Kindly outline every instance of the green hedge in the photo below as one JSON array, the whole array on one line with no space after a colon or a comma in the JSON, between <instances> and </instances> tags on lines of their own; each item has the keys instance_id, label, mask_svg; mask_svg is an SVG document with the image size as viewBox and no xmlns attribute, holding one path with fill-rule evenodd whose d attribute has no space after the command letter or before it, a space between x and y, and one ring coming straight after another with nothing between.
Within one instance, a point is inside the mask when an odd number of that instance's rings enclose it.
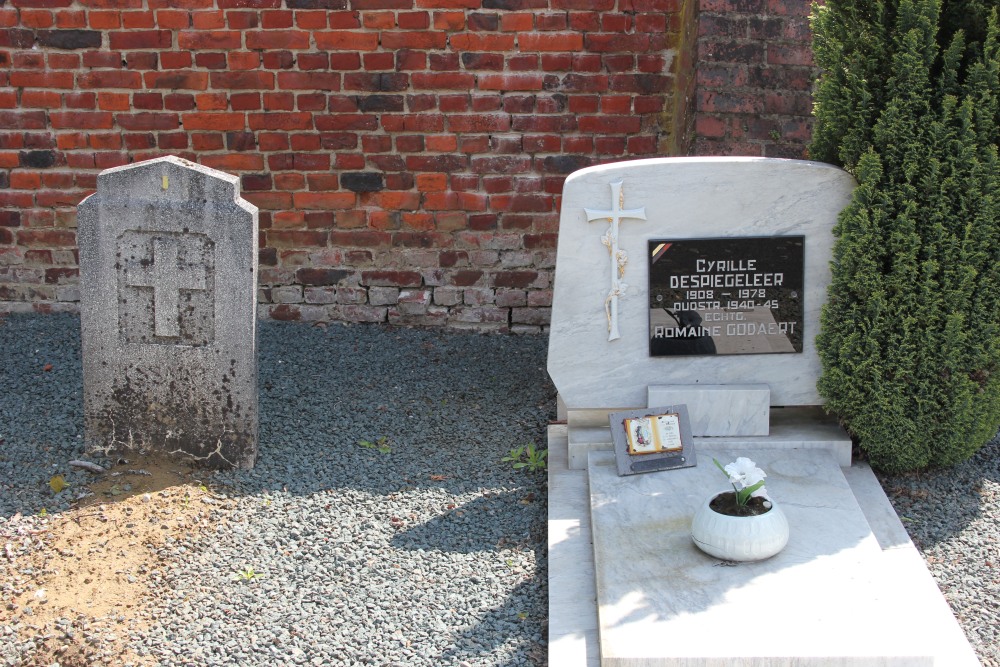
<instances>
[{"instance_id":1,"label":"green hedge","mask_svg":"<svg viewBox=\"0 0 1000 667\"><path fill-rule=\"evenodd\" d=\"M819 388L829 410L838 414L877 468L892 472L953 464L969 457L993 437L1000 426L1000 142L1000 41L995 4L992 0L829 0L813 11L814 53L821 72L816 91L815 126L810 152L812 158L840 165L855 175L860 185L835 227L833 279L817 342L823 367Z\"/></svg>"}]
</instances>

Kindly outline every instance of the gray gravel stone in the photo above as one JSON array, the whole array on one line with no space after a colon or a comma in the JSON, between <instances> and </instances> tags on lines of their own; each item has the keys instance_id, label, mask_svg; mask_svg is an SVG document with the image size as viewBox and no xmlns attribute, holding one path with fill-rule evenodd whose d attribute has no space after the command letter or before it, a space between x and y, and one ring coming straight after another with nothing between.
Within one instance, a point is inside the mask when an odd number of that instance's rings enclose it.
<instances>
[{"instance_id":1,"label":"gray gravel stone","mask_svg":"<svg viewBox=\"0 0 1000 667\"><path fill-rule=\"evenodd\" d=\"M144 605L150 629L131 633L131 644L139 655L155 655L162 665L543 665L547 606L544 475L516 472L500 460L511 448L529 442L544 443L546 423L554 417L554 391L544 371L546 339L367 326L311 326L263 321L260 325L260 458L254 470L214 474L212 484L236 503L227 523L169 542L159 551L172 565L155 581L162 594ZM0 344L10 360L0 372L0 436L7 440L0 452L0 523L16 512L61 511L69 504L46 489L54 470L82 486L88 473L66 467L69 460L83 457L78 319L71 316L8 316L0 326Z\"/></svg>"},{"instance_id":2,"label":"gray gravel stone","mask_svg":"<svg viewBox=\"0 0 1000 667\"><path fill-rule=\"evenodd\" d=\"M254 470L216 474L212 482L236 503L227 523L166 544L159 552L175 565L152 577L161 594L142 610L150 629L129 635L136 654L156 656L161 665L303 665L510 666L544 665L547 609L546 512L544 476L516 473L499 460L515 445L544 442L544 425L554 417L554 392L544 371L547 339L391 328L370 325L321 327L264 321L260 325L260 460ZM67 466L69 460L83 457L79 320L71 315L13 315L0 318L0 439L0 535L12 514L64 511L71 497L53 496L46 483L54 472L64 474L74 489L86 484L88 473ZM985 667L1000 667L1000 440L993 441L968 462L948 470L880 479ZM0 640L0 665L17 665L32 645ZM100 645L109 631L65 626ZM0 638L11 636L24 617L0 623ZM388 453L357 444L384 438ZM262 576L248 579L238 575L248 567Z\"/></svg>"}]
</instances>

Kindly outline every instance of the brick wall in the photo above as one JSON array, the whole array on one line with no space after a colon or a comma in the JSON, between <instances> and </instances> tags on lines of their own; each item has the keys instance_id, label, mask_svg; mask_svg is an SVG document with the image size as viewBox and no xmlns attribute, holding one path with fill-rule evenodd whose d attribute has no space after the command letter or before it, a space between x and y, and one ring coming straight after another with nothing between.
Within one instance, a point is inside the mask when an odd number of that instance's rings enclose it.
<instances>
[{"instance_id":1,"label":"brick wall","mask_svg":"<svg viewBox=\"0 0 1000 667\"><path fill-rule=\"evenodd\" d=\"M808 19L812 3L806 0L701 0L698 39L696 138L693 152L700 155L744 155L783 158L803 158L811 130L812 88L815 72L812 65L811 38Z\"/></svg>"},{"instance_id":2,"label":"brick wall","mask_svg":"<svg viewBox=\"0 0 1000 667\"><path fill-rule=\"evenodd\" d=\"M512 331L541 331L548 321L560 192L564 176L583 166L622 159L691 153L801 156L808 129L810 75L805 0L700 0L677 0L16 0L0 5L0 310L72 310L78 297L74 206L93 189L100 169L171 153L241 176L244 196L261 208L261 301L264 314L281 319L368 321Z\"/></svg>"}]
</instances>

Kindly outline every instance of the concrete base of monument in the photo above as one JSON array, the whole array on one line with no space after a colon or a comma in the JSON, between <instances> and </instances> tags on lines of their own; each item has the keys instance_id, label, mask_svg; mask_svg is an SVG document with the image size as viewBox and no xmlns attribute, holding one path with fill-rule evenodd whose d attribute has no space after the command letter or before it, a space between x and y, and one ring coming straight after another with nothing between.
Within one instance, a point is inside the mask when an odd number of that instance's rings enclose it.
<instances>
[{"instance_id":1,"label":"concrete base of monument","mask_svg":"<svg viewBox=\"0 0 1000 667\"><path fill-rule=\"evenodd\" d=\"M829 451L697 445L698 467L619 478L611 452L593 452L586 472L568 468L566 426L552 426L549 432L549 664L564 666L613 666L830 665L978 665L975 654L869 468L859 464L843 470ZM709 495L726 487L726 480L711 462L712 456L725 463L746 454L768 473L767 490L782 503L792 533L787 548L771 559L754 563L729 564L704 554L692 544L688 526L696 508Z\"/></svg>"},{"instance_id":2,"label":"concrete base of monument","mask_svg":"<svg viewBox=\"0 0 1000 667\"><path fill-rule=\"evenodd\" d=\"M770 434L765 436L732 436L694 437L695 446L721 446L751 450L762 448L803 449L822 449L830 452L839 465L848 468L851 464L852 442L847 434L832 417L828 416L819 407L791 407L787 408L772 408L770 412ZM612 440L605 410L602 425L596 411L585 411L585 418L570 409L569 414L568 447L568 464L571 469L582 470L586 468L589 452L612 450Z\"/></svg>"}]
</instances>

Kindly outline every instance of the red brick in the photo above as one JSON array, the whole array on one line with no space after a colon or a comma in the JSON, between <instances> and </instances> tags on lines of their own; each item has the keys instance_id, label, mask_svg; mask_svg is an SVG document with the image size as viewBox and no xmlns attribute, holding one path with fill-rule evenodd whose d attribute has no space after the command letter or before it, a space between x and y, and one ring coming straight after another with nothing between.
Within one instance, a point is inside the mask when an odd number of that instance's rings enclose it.
<instances>
[{"instance_id":1,"label":"red brick","mask_svg":"<svg viewBox=\"0 0 1000 667\"><path fill-rule=\"evenodd\" d=\"M427 173L416 175L416 185L418 190L422 192L432 192L443 191L447 189L448 179L447 174L443 173Z\"/></svg>"},{"instance_id":2,"label":"red brick","mask_svg":"<svg viewBox=\"0 0 1000 667\"><path fill-rule=\"evenodd\" d=\"M293 26L293 11L287 10L266 11L260 12L260 22L262 28L269 29L273 29L288 28Z\"/></svg>"},{"instance_id":3,"label":"red brick","mask_svg":"<svg viewBox=\"0 0 1000 667\"><path fill-rule=\"evenodd\" d=\"M419 272L413 271L366 271L362 272L361 280L361 284L367 286L417 287L422 285L422 278Z\"/></svg>"},{"instance_id":4,"label":"red brick","mask_svg":"<svg viewBox=\"0 0 1000 667\"><path fill-rule=\"evenodd\" d=\"M447 135L430 135L425 137L425 147L427 151L446 152L451 152L456 150L458 145L457 138L453 135L449 134Z\"/></svg>"},{"instance_id":5,"label":"red brick","mask_svg":"<svg viewBox=\"0 0 1000 667\"><path fill-rule=\"evenodd\" d=\"M538 91L543 90L544 76L540 74L482 74L478 76L478 85L480 90L500 90L505 91L528 90L533 90Z\"/></svg>"},{"instance_id":6,"label":"red brick","mask_svg":"<svg viewBox=\"0 0 1000 667\"><path fill-rule=\"evenodd\" d=\"M301 10L295 12L295 22L298 28L313 30L318 29L322 29L327 27L327 12L322 10L316 11L311 11Z\"/></svg>"},{"instance_id":7,"label":"red brick","mask_svg":"<svg viewBox=\"0 0 1000 667\"><path fill-rule=\"evenodd\" d=\"M210 76L211 86L216 89L235 90L273 90L275 83L275 76L273 72L257 71L237 71L235 72L213 72Z\"/></svg>"},{"instance_id":8,"label":"red brick","mask_svg":"<svg viewBox=\"0 0 1000 667\"><path fill-rule=\"evenodd\" d=\"M119 69L123 68L123 54L118 52L104 51L98 52L90 51L83 54L83 66L91 68L114 69Z\"/></svg>"},{"instance_id":9,"label":"red brick","mask_svg":"<svg viewBox=\"0 0 1000 667\"><path fill-rule=\"evenodd\" d=\"M354 207L357 201L357 196L352 192L298 192L293 194L293 201L296 208L307 209L348 209Z\"/></svg>"},{"instance_id":10,"label":"red brick","mask_svg":"<svg viewBox=\"0 0 1000 667\"><path fill-rule=\"evenodd\" d=\"M116 150L122 148L122 137L120 133L90 133L88 137L88 144L91 148L101 150Z\"/></svg>"},{"instance_id":11,"label":"red brick","mask_svg":"<svg viewBox=\"0 0 1000 667\"><path fill-rule=\"evenodd\" d=\"M172 47L172 32L168 30L134 30L126 32L109 32L109 43L111 49L168 49Z\"/></svg>"},{"instance_id":12,"label":"red brick","mask_svg":"<svg viewBox=\"0 0 1000 667\"><path fill-rule=\"evenodd\" d=\"M332 11L327 14L328 23L331 29L349 29L361 27L359 12L351 11Z\"/></svg>"},{"instance_id":13,"label":"red brick","mask_svg":"<svg viewBox=\"0 0 1000 667\"><path fill-rule=\"evenodd\" d=\"M163 99L163 107L168 110L175 111L183 111L195 109L194 95L176 93L166 95Z\"/></svg>"},{"instance_id":14,"label":"red brick","mask_svg":"<svg viewBox=\"0 0 1000 667\"><path fill-rule=\"evenodd\" d=\"M74 76L72 72L64 71L50 71L46 72L28 71L13 71L10 75L10 85L15 87L24 88L49 88L72 89L74 86Z\"/></svg>"},{"instance_id":15,"label":"red brick","mask_svg":"<svg viewBox=\"0 0 1000 667\"><path fill-rule=\"evenodd\" d=\"M123 70L95 70L77 75L77 88L141 88L143 84L142 75L138 72Z\"/></svg>"},{"instance_id":16,"label":"red brick","mask_svg":"<svg viewBox=\"0 0 1000 667\"><path fill-rule=\"evenodd\" d=\"M128 29L147 28L151 28L155 26L154 14L152 12L140 11L122 12L122 27Z\"/></svg>"},{"instance_id":17,"label":"red brick","mask_svg":"<svg viewBox=\"0 0 1000 667\"><path fill-rule=\"evenodd\" d=\"M403 29L417 30L430 28L430 16L429 12L423 11L416 12L399 12L397 15L398 26ZM412 6L412 2L407 2L407 7Z\"/></svg>"},{"instance_id":18,"label":"red brick","mask_svg":"<svg viewBox=\"0 0 1000 667\"><path fill-rule=\"evenodd\" d=\"M263 99L264 109L271 111L290 111L294 109L294 96L290 93L263 93Z\"/></svg>"},{"instance_id":19,"label":"red brick","mask_svg":"<svg viewBox=\"0 0 1000 667\"><path fill-rule=\"evenodd\" d=\"M341 153L336 156L335 161L334 168L340 170L362 170L365 166L365 156L358 154L354 155Z\"/></svg>"},{"instance_id":20,"label":"red brick","mask_svg":"<svg viewBox=\"0 0 1000 667\"><path fill-rule=\"evenodd\" d=\"M333 230L330 234L330 241L333 246L338 247L360 247L369 248L386 247L391 244L391 235L383 232L367 230L361 231L343 231Z\"/></svg>"},{"instance_id":21,"label":"red brick","mask_svg":"<svg viewBox=\"0 0 1000 667\"><path fill-rule=\"evenodd\" d=\"M128 69L133 70L154 70L160 68L160 54L152 52L132 51L124 54L123 58ZM169 53L165 53L163 62L165 68ZM191 54L183 54L189 57Z\"/></svg>"},{"instance_id":22,"label":"red brick","mask_svg":"<svg viewBox=\"0 0 1000 667\"><path fill-rule=\"evenodd\" d=\"M564 33L523 33L518 35L518 44L522 51L560 51L571 52L580 51L583 46L584 36L580 33L572 32Z\"/></svg>"},{"instance_id":23,"label":"red brick","mask_svg":"<svg viewBox=\"0 0 1000 667\"><path fill-rule=\"evenodd\" d=\"M179 30L190 27L191 21L189 12L181 10L161 10L156 11L156 26L164 29Z\"/></svg>"},{"instance_id":24,"label":"red brick","mask_svg":"<svg viewBox=\"0 0 1000 667\"><path fill-rule=\"evenodd\" d=\"M9 184L10 188L18 190L32 190L40 188L42 183L41 174L37 172L32 172L19 170L11 171Z\"/></svg>"},{"instance_id":25,"label":"red brick","mask_svg":"<svg viewBox=\"0 0 1000 667\"><path fill-rule=\"evenodd\" d=\"M301 53L297 59L297 64L300 70L323 70L329 68L329 54L325 53Z\"/></svg>"},{"instance_id":26,"label":"red brick","mask_svg":"<svg viewBox=\"0 0 1000 667\"><path fill-rule=\"evenodd\" d=\"M587 51L596 52L641 52L649 50L651 44L649 35L644 33L632 34L608 33L589 33L584 36L584 47Z\"/></svg>"},{"instance_id":27,"label":"red brick","mask_svg":"<svg viewBox=\"0 0 1000 667\"><path fill-rule=\"evenodd\" d=\"M83 28L87 27L87 20L86 11L81 11L72 10L70 11L62 11L54 13L56 26L60 28Z\"/></svg>"},{"instance_id":28,"label":"red brick","mask_svg":"<svg viewBox=\"0 0 1000 667\"><path fill-rule=\"evenodd\" d=\"M790 65L811 66L813 63L811 46L808 44L794 45L774 44L767 44L767 62L772 65Z\"/></svg>"},{"instance_id":29,"label":"red brick","mask_svg":"<svg viewBox=\"0 0 1000 667\"><path fill-rule=\"evenodd\" d=\"M22 229L17 236L19 245L31 248L37 247L46 248L55 248L62 247L68 248L76 246L76 236L73 231L57 229Z\"/></svg>"},{"instance_id":30,"label":"red brick","mask_svg":"<svg viewBox=\"0 0 1000 667\"><path fill-rule=\"evenodd\" d=\"M424 194L423 201L423 208L430 211L451 210L476 211L485 211L488 207L488 200L486 196L475 193L447 191L448 192L429 192Z\"/></svg>"},{"instance_id":31,"label":"red brick","mask_svg":"<svg viewBox=\"0 0 1000 667\"><path fill-rule=\"evenodd\" d=\"M329 236L328 232L324 231L306 230L270 230L266 233L267 245L278 248L319 247L326 247Z\"/></svg>"},{"instance_id":32,"label":"red brick","mask_svg":"<svg viewBox=\"0 0 1000 667\"><path fill-rule=\"evenodd\" d=\"M448 44L448 34L442 31L409 31L391 32L387 31L380 34L380 43L382 48L393 50L400 49L444 49ZM462 48L456 46L453 40L451 48Z\"/></svg>"},{"instance_id":33,"label":"red brick","mask_svg":"<svg viewBox=\"0 0 1000 667\"><path fill-rule=\"evenodd\" d=\"M21 25L30 28L46 28L51 27L54 23L54 18L52 13L48 11L24 9L20 13Z\"/></svg>"},{"instance_id":34,"label":"red brick","mask_svg":"<svg viewBox=\"0 0 1000 667\"><path fill-rule=\"evenodd\" d=\"M118 114L116 118L117 124L124 129L133 131L144 130L174 130L180 128L180 119L178 114L170 113L133 113L129 114Z\"/></svg>"},{"instance_id":35,"label":"red brick","mask_svg":"<svg viewBox=\"0 0 1000 667\"><path fill-rule=\"evenodd\" d=\"M187 113L182 116L182 121L185 130L217 130L221 131L230 130L241 130L245 128L245 116L241 113L209 113Z\"/></svg>"},{"instance_id":36,"label":"red brick","mask_svg":"<svg viewBox=\"0 0 1000 667\"><path fill-rule=\"evenodd\" d=\"M287 90L317 90L338 91L341 87L341 77L340 73L292 72L279 72L277 76L277 84L280 89Z\"/></svg>"},{"instance_id":37,"label":"red brick","mask_svg":"<svg viewBox=\"0 0 1000 667\"><path fill-rule=\"evenodd\" d=\"M324 131L355 130L375 130L378 126L378 119L375 115L361 114L337 114L333 115L318 115L314 117L315 126L317 130Z\"/></svg>"},{"instance_id":38,"label":"red brick","mask_svg":"<svg viewBox=\"0 0 1000 667\"><path fill-rule=\"evenodd\" d=\"M192 149L199 152L210 152L222 150L225 147L222 134L217 132L196 132L190 133L191 145Z\"/></svg>"},{"instance_id":39,"label":"red brick","mask_svg":"<svg viewBox=\"0 0 1000 667\"><path fill-rule=\"evenodd\" d=\"M217 169L232 171L258 171L264 168L263 157L257 154L241 153L232 153L220 155L205 155L200 157L200 162L206 166Z\"/></svg>"},{"instance_id":40,"label":"red brick","mask_svg":"<svg viewBox=\"0 0 1000 667\"><path fill-rule=\"evenodd\" d=\"M395 68L395 53L365 53L363 57L364 68L369 71L384 70L391 70Z\"/></svg>"},{"instance_id":41,"label":"red brick","mask_svg":"<svg viewBox=\"0 0 1000 667\"><path fill-rule=\"evenodd\" d=\"M391 12L368 12L362 15L362 19L363 27L369 30L391 29L396 26L395 15Z\"/></svg>"},{"instance_id":42,"label":"red brick","mask_svg":"<svg viewBox=\"0 0 1000 667\"><path fill-rule=\"evenodd\" d=\"M50 91L28 90L24 90L21 96L21 108L29 109L32 108L60 108L62 105L62 94Z\"/></svg>"},{"instance_id":43,"label":"red brick","mask_svg":"<svg viewBox=\"0 0 1000 667\"><path fill-rule=\"evenodd\" d=\"M206 90L208 86L209 74L205 72L177 71L164 71L160 72L147 72L144 76L146 88L177 90L181 89L200 90Z\"/></svg>"},{"instance_id":44,"label":"red brick","mask_svg":"<svg viewBox=\"0 0 1000 667\"><path fill-rule=\"evenodd\" d=\"M274 30L272 31L251 31L246 33L246 46L250 49L264 49L268 50L279 49L306 49L310 47L310 33L305 31L289 30Z\"/></svg>"},{"instance_id":45,"label":"red brick","mask_svg":"<svg viewBox=\"0 0 1000 667\"><path fill-rule=\"evenodd\" d=\"M641 119L635 116L585 116L578 119L578 126L580 130L584 132L607 133L634 133L639 131L641 127Z\"/></svg>"},{"instance_id":46,"label":"red brick","mask_svg":"<svg viewBox=\"0 0 1000 667\"><path fill-rule=\"evenodd\" d=\"M418 72L411 75L411 82L414 89L434 90L437 89L446 89L469 90L473 88L475 84L475 77L471 74L459 72L435 73L422 73Z\"/></svg>"},{"instance_id":47,"label":"red brick","mask_svg":"<svg viewBox=\"0 0 1000 667\"><path fill-rule=\"evenodd\" d=\"M462 30L465 26L465 12L457 11L438 11L433 13L433 26L435 29L452 31Z\"/></svg>"},{"instance_id":48,"label":"red brick","mask_svg":"<svg viewBox=\"0 0 1000 667\"><path fill-rule=\"evenodd\" d=\"M53 128L59 129L66 128L89 129L110 129L113 125L113 115L109 112L89 112L75 111L73 112L54 112L50 114L50 121Z\"/></svg>"},{"instance_id":49,"label":"red brick","mask_svg":"<svg viewBox=\"0 0 1000 667\"><path fill-rule=\"evenodd\" d=\"M811 5L795 0L766 0L766 8L768 13L778 15L807 17L810 13Z\"/></svg>"},{"instance_id":50,"label":"red brick","mask_svg":"<svg viewBox=\"0 0 1000 667\"><path fill-rule=\"evenodd\" d=\"M699 114L696 119L695 130L698 136L710 138L722 138L726 136L727 127L727 123L723 120L717 117L710 116L703 114Z\"/></svg>"},{"instance_id":51,"label":"red brick","mask_svg":"<svg viewBox=\"0 0 1000 667\"><path fill-rule=\"evenodd\" d=\"M182 31L178 33L178 46L183 49L202 50L219 50L228 51L242 48L242 34L237 31L213 31L200 30L196 31Z\"/></svg>"},{"instance_id":52,"label":"red brick","mask_svg":"<svg viewBox=\"0 0 1000 667\"><path fill-rule=\"evenodd\" d=\"M196 66L200 68L221 70L227 67L226 53L216 52L200 52L194 54Z\"/></svg>"},{"instance_id":53,"label":"red brick","mask_svg":"<svg viewBox=\"0 0 1000 667\"><path fill-rule=\"evenodd\" d=\"M777 92L766 94L762 111L765 113L773 113L789 115L805 116L809 116L812 106L812 97L807 93L790 92L786 93Z\"/></svg>"},{"instance_id":54,"label":"red brick","mask_svg":"<svg viewBox=\"0 0 1000 667\"><path fill-rule=\"evenodd\" d=\"M256 69L260 64L260 56L257 52L231 51L226 54L228 66L230 70L249 70Z\"/></svg>"},{"instance_id":55,"label":"red brick","mask_svg":"<svg viewBox=\"0 0 1000 667\"><path fill-rule=\"evenodd\" d=\"M516 194L514 195L494 195L489 198L490 208L495 211L526 212L545 212L553 210L553 199L550 195L544 194Z\"/></svg>"},{"instance_id":56,"label":"red brick","mask_svg":"<svg viewBox=\"0 0 1000 667\"><path fill-rule=\"evenodd\" d=\"M112 29L120 27L121 23L121 14L117 11L96 11L92 10L88 12L88 22L90 27L96 29Z\"/></svg>"},{"instance_id":57,"label":"red brick","mask_svg":"<svg viewBox=\"0 0 1000 667\"><path fill-rule=\"evenodd\" d=\"M365 203L369 203L386 210L408 210L412 211L420 208L420 204L421 198L419 193L409 192L400 192L384 191L366 195Z\"/></svg>"},{"instance_id":58,"label":"red brick","mask_svg":"<svg viewBox=\"0 0 1000 667\"><path fill-rule=\"evenodd\" d=\"M474 115L451 115L447 119L449 129L454 132L488 132L507 131L511 129L511 117L506 114L478 114Z\"/></svg>"},{"instance_id":59,"label":"red brick","mask_svg":"<svg viewBox=\"0 0 1000 667\"><path fill-rule=\"evenodd\" d=\"M98 92L98 108L102 110L111 111L124 111L130 109L131 105L128 93Z\"/></svg>"},{"instance_id":60,"label":"red brick","mask_svg":"<svg viewBox=\"0 0 1000 667\"><path fill-rule=\"evenodd\" d=\"M372 33L344 30L327 32L317 32L313 33L317 47L326 50L373 51L379 47L379 37L377 33Z\"/></svg>"},{"instance_id":61,"label":"red brick","mask_svg":"<svg viewBox=\"0 0 1000 667\"><path fill-rule=\"evenodd\" d=\"M166 51L160 53L160 68L164 70L182 70L191 67L193 60L192 53L187 51Z\"/></svg>"},{"instance_id":62,"label":"red brick","mask_svg":"<svg viewBox=\"0 0 1000 667\"><path fill-rule=\"evenodd\" d=\"M459 51L510 51L515 49L515 36L508 34L474 33L459 33L451 36L449 41L452 48Z\"/></svg>"},{"instance_id":63,"label":"red brick","mask_svg":"<svg viewBox=\"0 0 1000 667\"><path fill-rule=\"evenodd\" d=\"M248 117L250 130L294 130L311 129L313 116L309 112L287 113L273 113L253 114L249 114Z\"/></svg>"},{"instance_id":64,"label":"red brick","mask_svg":"<svg viewBox=\"0 0 1000 667\"><path fill-rule=\"evenodd\" d=\"M206 93L195 95L196 107L198 111L224 111L229 107L226 93Z\"/></svg>"}]
</instances>

